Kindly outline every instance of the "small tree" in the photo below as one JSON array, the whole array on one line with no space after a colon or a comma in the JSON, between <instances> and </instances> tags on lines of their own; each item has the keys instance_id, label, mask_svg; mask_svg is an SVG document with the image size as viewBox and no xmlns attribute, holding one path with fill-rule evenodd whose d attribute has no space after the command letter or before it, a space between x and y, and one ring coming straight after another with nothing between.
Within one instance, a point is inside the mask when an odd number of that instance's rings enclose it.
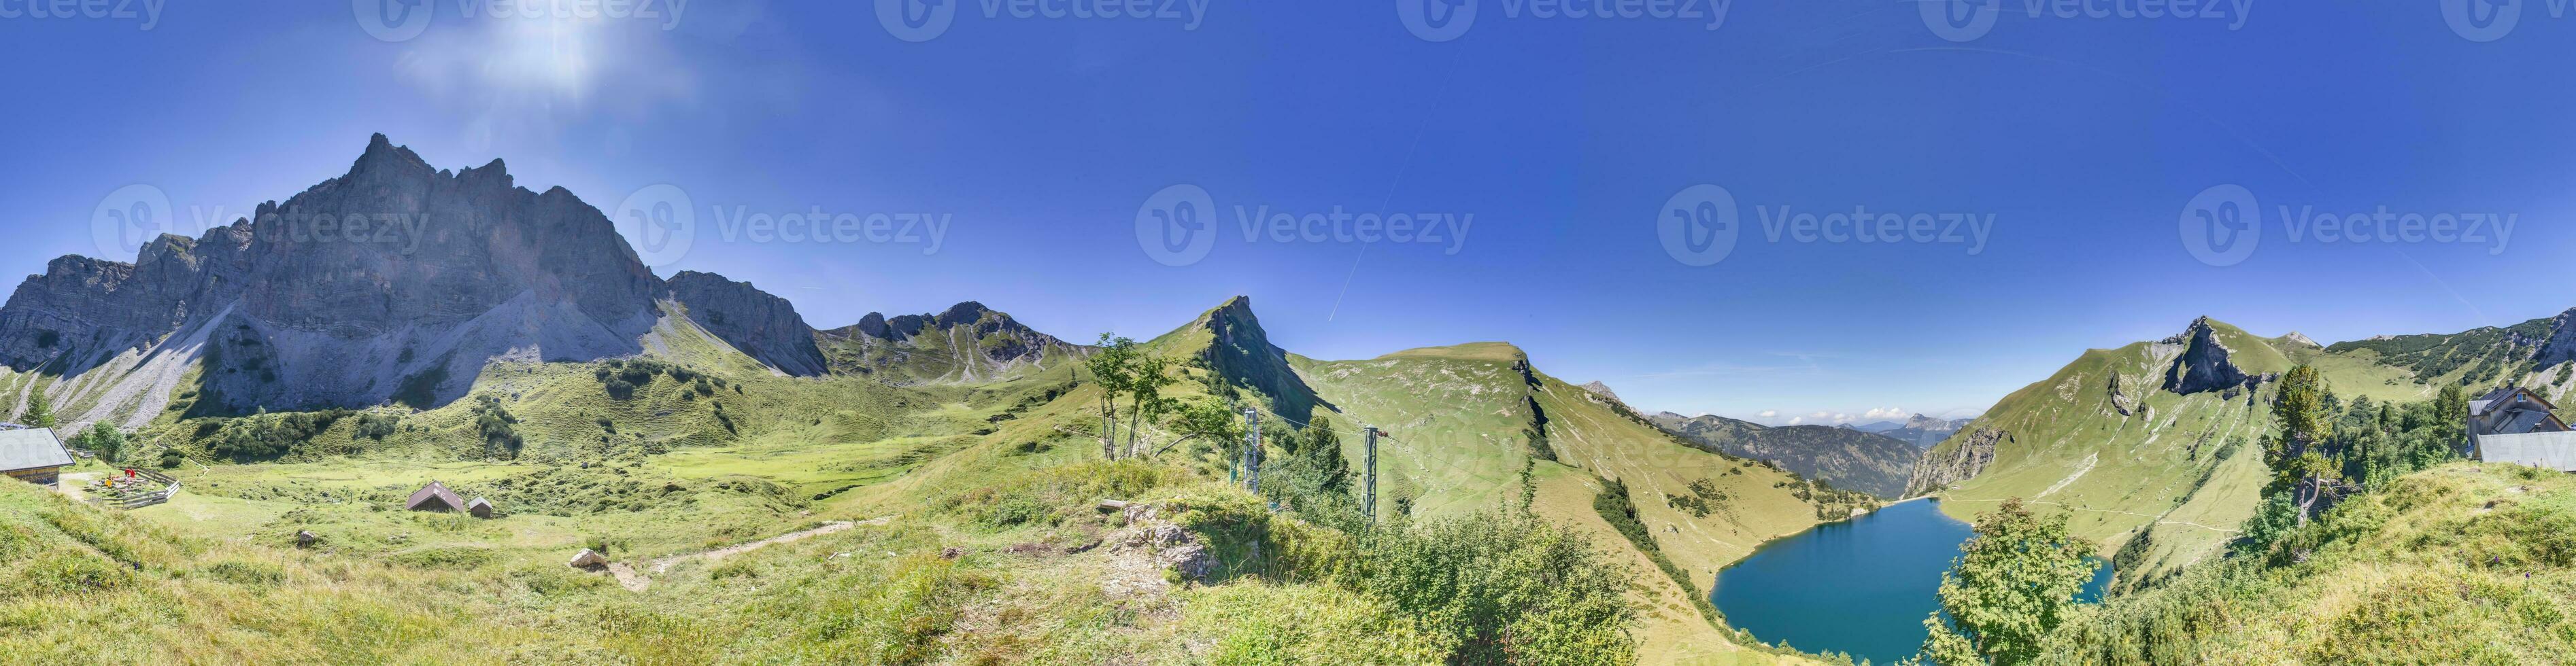
<instances>
[{"instance_id":1,"label":"small tree","mask_svg":"<svg viewBox=\"0 0 2576 666\"><path fill-rule=\"evenodd\" d=\"M39 385L32 388L27 407L20 417L26 425L44 428L52 428L58 425L57 420L51 410L49 401L43 388Z\"/></svg>"},{"instance_id":2,"label":"small tree","mask_svg":"<svg viewBox=\"0 0 2576 666\"><path fill-rule=\"evenodd\" d=\"M1243 426L1238 416L1222 404L1211 401L1200 401L1181 404L1174 412L1173 418L1165 423L1165 427L1179 436L1154 452L1158 454L1191 440L1204 439L1212 441L1221 449L1232 450L1232 444L1243 437Z\"/></svg>"},{"instance_id":3,"label":"small tree","mask_svg":"<svg viewBox=\"0 0 2576 666\"><path fill-rule=\"evenodd\" d=\"M515 431L514 427L518 422L514 415L508 412L496 396L484 395L475 410L477 428L484 440L486 455L496 457L506 453L509 459L516 460L523 445L523 439Z\"/></svg>"},{"instance_id":4,"label":"small tree","mask_svg":"<svg viewBox=\"0 0 2576 666\"><path fill-rule=\"evenodd\" d=\"M2317 511L2319 501L2340 486L2343 478L2343 465L2339 453L2331 447L2334 425L2328 405L2333 399L2326 382L2313 366L2301 365L2283 376L2273 410L2280 431L2266 441L2265 461L2274 472L2274 478L2264 491L2266 496L2288 492L2299 511L2297 524L2302 525Z\"/></svg>"},{"instance_id":5,"label":"small tree","mask_svg":"<svg viewBox=\"0 0 2576 666\"><path fill-rule=\"evenodd\" d=\"M71 443L74 447L90 451L104 462L113 463L122 462L128 438L124 433L108 423L101 422L92 425L74 438Z\"/></svg>"},{"instance_id":6,"label":"small tree","mask_svg":"<svg viewBox=\"0 0 2576 666\"><path fill-rule=\"evenodd\" d=\"M1117 459L1116 410L1117 399L1133 382L1134 364L1139 352L1134 340L1104 332L1100 337L1097 350L1086 361L1085 365L1102 391L1099 407L1102 420L1101 445L1106 459L1113 460Z\"/></svg>"},{"instance_id":7,"label":"small tree","mask_svg":"<svg viewBox=\"0 0 2576 666\"><path fill-rule=\"evenodd\" d=\"M2070 535L2067 514L2038 515L2025 508L2020 498L2012 498L1993 513L1979 519L1972 538L1961 546L1962 557L1956 559L1938 591L1942 609L1923 621L1931 633L1921 650L1925 659L1949 666L2026 663L2037 656L2041 639L2063 622L2075 607L2075 598L2094 573L2087 557L2092 548Z\"/></svg>"},{"instance_id":8,"label":"small tree","mask_svg":"<svg viewBox=\"0 0 2576 666\"><path fill-rule=\"evenodd\" d=\"M1177 382L1167 372L1170 362L1161 356L1139 353L1133 358L1127 390L1130 396L1128 447L1132 455L1142 455L1141 426L1173 408L1174 402L1161 396L1162 389Z\"/></svg>"}]
</instances>

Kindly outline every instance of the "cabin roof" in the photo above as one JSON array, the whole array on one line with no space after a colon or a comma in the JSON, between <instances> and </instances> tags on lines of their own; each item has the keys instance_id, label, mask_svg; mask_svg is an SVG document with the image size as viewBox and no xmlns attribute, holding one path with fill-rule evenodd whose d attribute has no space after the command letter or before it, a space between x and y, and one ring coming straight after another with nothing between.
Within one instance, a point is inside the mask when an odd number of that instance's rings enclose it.
<instances>
[{"instance_id":1,"label":"cabin roof","mask_svg":"<svg viewBox=\"0 0 2576 666\"><path fill-rule=\"evenodd\" d=\"M70 466L75 461L50 429L40 428L29 429L0 431L0 471L13 471Z\"/></svg>"},{"instance_id":2,"label":"cabin roof","mask_svg":"<svg viewBox=\"0 0 2576 666\"><path fill-rule=\"evenodd\" d=\"M405 505L406 509L417 509L424 505L427 500L436 499L442 502L447 509L453 510L466 508L463 502L457 495L437 481L433 481L410 496Z\"/></svg>"},{"instance_id":3,"label":"cabin roof","mask_svg":"<svg viewBox=\"0 0 2576 666\"><path fill-rule=\"evenodd\" d=\"M2470 401L2471 414L2483 416L2491 409L2516 404L2514 399L2518 393L2521 398L2537 404L2542 410L2555 410L2554 403L2525 387L2511 386L2494 390L2476 400Z\"/></svg>"}]
</instances>

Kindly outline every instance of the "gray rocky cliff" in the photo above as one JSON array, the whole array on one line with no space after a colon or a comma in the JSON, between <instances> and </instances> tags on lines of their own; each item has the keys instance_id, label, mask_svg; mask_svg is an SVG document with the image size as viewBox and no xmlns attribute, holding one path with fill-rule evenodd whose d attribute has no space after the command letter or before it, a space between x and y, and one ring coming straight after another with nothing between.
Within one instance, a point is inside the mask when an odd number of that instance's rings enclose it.
<instances>
[{"instance_id":1,"label":"gray rocky cliff","mask_svg":"<svg viewBox=\"0 0 2576 666\"><path fill-rule=\"evenodd\" d=\"M1937 447L1927 452L1915 466L1902 495L1908 497L1938 492L1962 481L1975 477L1991 464L1999 446L2012 440L2010 432L1989 427L1953 439L1959 446L1944 449Z\"/></svg>"},{"instance_id":2,"label":"gray rocky cliff","mask_svg":"<svg viewBox=\"0 0 2576 666\"><path fill-rule=\"evenodd\" d=\"M719 275L685 270L673 276L667 283L672 299L681 304L694 322L748 355L789 375L814 376L827 373L828 367L816 343L815 333L787 300L761 291L748 282L733 282Z\"/></svg>"}]
</instances>

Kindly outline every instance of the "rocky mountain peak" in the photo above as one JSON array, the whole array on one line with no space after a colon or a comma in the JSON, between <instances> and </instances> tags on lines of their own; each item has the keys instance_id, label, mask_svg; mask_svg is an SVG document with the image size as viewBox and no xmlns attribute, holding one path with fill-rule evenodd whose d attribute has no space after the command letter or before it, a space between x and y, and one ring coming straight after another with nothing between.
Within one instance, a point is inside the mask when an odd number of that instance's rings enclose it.
<instances>
[{"instance_id":1,"label":"rocky mountain peak","mask_svg":"<svg viewBox=\"0 0 2576 666\"><path fill-rule=\"evenodd\" d=\"M1270 342L1247 296L1238 295L1204 314L1190 326L1207 330L1211 338L1209 346L1198 352L1209 368L1238 385L1258 391L1270 397L1274 413L1285 415L1306 415L1319 401L1313 391L1288 365L1285 351Z\"/></svg>"},{"instance_id":2,"label":"rocky mountain peak","mask_svg":"<svg viewBox=\"0 0 2576 666\"><path fill-rule=\"evenodd\" d=\"M2212 319L2205 316L2198 319L2182 334L2166 340L2165 344L2181 346L2181 352L2167 372L2163 388L2169 392L2186 395L2203 392L2224 390L2247 385L2249 376L2231 361L2232 351L2221 341Z\"/></svg>"}]
</instances>

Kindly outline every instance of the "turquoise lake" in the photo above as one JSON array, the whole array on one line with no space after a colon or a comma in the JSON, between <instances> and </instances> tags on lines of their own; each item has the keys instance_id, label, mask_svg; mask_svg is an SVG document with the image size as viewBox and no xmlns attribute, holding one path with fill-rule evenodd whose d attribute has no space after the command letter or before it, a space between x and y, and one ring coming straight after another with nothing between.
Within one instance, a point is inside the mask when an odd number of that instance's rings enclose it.
<instances>
[{"instance_id":1,"label":"turquoise lake","mask_svg":"<svg viewBox=\"0 0 2576 666\"><path fill-rule=\"evenodd\" d=\"M1914 655L1927 635L1921 621L1938 608L1937 591L1943 574L1971 534L1971 526L1942 514L1934 501L1924 500L1897 504L1852 521L1829 524L1767 544L1746 559L1720 572L1711 599L1733 627L1747 630L1766 643L1786 643L1809 652L1841 652L1882 665ZM2082 595L2085 601L2097 600L2112 574L2106 561Z\"/></svg>"}]
</instances>

